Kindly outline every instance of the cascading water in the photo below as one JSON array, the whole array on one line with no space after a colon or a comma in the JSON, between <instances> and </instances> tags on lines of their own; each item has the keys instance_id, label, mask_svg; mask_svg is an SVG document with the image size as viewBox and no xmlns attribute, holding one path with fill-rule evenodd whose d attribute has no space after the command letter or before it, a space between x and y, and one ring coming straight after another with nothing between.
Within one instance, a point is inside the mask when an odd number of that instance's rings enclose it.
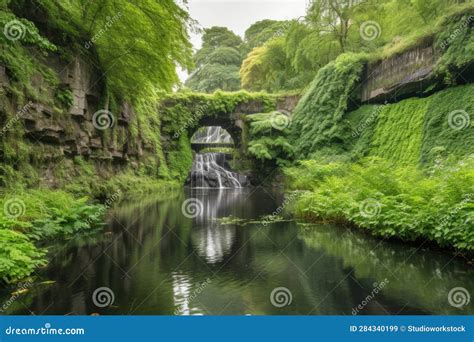
<instances>
[{"instance_id":1,"label":"cascading water","mask_svg":"<svg viewBox=\"0 0 474 342\"><path fill-rule=\"evenodd\" d=\"M228 154L220 152L212 153L197 153L194 158L193 164L187 180L187 185L193 188L240 188L250 185L246 176L236 173L231 171L230 167L227 161ZM212 147L222 144L228 144L233 145L234 141L228 132L220 127L217 126L201 127L191 139L191 143L195 145L201 145Z\"/></svg>"},{"instance_id":2,"label":"cascading water","mask_svg":"<svg viewBox=\"0 0 474 342\"><path fill-rule=\"evenodd\" d=\"M231 136L226 130L219 126L209 126L201 128L196 132L191 140L192 143L197 144L233 144L234 142Z\"/></svg>"},{"instance_id":3,"label":"cascading water","mask_svg":"<svg viewBox=\"0 0 474 342\"><path fill-rule=\"evenodd\" d=\"M225 153L206 153L204 154L196 154L194 159L192 168L188 178L187 184L193 188L240 188L248 186L248 180L246 176L230 171L230 168L227 162Z\"/></svg>"}]
</instances>

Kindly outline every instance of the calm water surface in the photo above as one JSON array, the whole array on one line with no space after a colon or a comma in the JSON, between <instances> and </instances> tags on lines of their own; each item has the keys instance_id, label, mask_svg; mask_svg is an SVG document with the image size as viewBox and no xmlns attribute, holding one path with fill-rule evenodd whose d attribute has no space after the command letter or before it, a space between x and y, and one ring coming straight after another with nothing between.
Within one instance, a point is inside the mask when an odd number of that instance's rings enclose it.
<instances>
[{"instance_id":1,"label":"calm water surface","mask_svg":"<svg viewBox=\"0 0 474 342\"><path fill-rule=\"evenodd\" d=\"M455 287L463 287L474 295L474 270L467 262L448 253L436 252L372 238L358 232L336 226L303 225L288 221L262 225L261 218L275 211L282 203L284 196L263 189L240 190L192 190L170 196L165 200L129 201L114 210L104 233L59 243L50 248L52 260L48 268L39 271L39 277L34 285L9 306L7 314L65 314L206 315L293 315L352 314L357 306L362 305L357 314L474 314L473 302L460 308L452 307L448 301L448 292ZM182 204L188 198L198 198L203 204L202 212L196 218L187 218L182 211ZM113 304L104 308L96 306L93 300L94 291L102 287L108 287L114 296ZM245 220L237 224L226 224L216 219L231 216ZM4 289L0 296L3 302L8 301L14 289ZM271 295L275 288L286 288L275 299L272 304Z\"/></svg>"}]
</instances>

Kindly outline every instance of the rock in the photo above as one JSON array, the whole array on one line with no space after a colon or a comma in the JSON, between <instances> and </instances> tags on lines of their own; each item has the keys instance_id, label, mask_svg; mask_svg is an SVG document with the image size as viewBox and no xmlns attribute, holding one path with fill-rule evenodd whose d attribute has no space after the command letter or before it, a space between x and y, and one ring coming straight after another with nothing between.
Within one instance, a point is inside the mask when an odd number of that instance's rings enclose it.
<instances>
[{"instance_id":1,"label":"rock","mask_svg":"<svg viewBox=\"0 0 474 342\"><path fill-rule=\"evenodd\" d=\"M131 121L131 120L135 115L135 114L132 107L126 102L124 102L121 107L121 110L118 117L118 123L124 125L128 125Z\"/></svg>"},{"instance_id":2,"label":"rock","mask_svg":"<svg viewBox=\"0 0 474 342\"><path fill-rule=\"evenodd\" d=\"M301 98L301 95L293 95L291 96L283 96L278 98L277 103L276 110L283 113L292 113Z\"/></svg>"},{"instance_id":3,"label":"rock","mask_svg":"<svg viewBox=\"0 0 474 342\"><path fill-rule=\"evenodd\" d=\"M104 146L102 146L102 141L100 137L96 137L94 138L90 138L89 146L94 149L100 149Z\"/></svg>"},{"instance_id":4,"label":"rock","mask_svg":"<svg viewBox=\"0 0 474 342\"><path fill-rule=\"evenodd\" d=\"M409 51L369 65L366 70L361 87L360 97L362 102L383 102L387 99L396 100L409 96L418 95L424 91L434 80L433 70L437 57L434 49L431 45L426 47L418 47Z\"/></svg>"},{"instance_id":5,"label":"rock","mask_svg":"<svg viewBox=\"0 0 474 342\"><path fill-rule=\"evenodd\" d=\"M244 175L239 174L231 171L230 167L227 161L227 157L225 153L207 153L205 154L197 154L193 163L192 169L187 178L186 185L189 186L199 188L232 188L245 187L250 185L248 178Z\"/></svg>"}]
</instances>

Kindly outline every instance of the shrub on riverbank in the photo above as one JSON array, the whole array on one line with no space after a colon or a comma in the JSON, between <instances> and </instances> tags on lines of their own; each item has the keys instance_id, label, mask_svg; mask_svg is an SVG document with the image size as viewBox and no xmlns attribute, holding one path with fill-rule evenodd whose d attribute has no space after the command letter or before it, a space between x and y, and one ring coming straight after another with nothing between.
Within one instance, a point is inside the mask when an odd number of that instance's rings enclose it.
<instances>
[{"instance_id":1,"label":"shrub on riverbank","mask_svg":"<svg viewBox=\"0 0 474 342\"><path fill-rule=\"evenodd\" d=\"M307 190L294 205L295 214L301 219L313 222L349 222L368 230L373 234L384 237L396 237L407 241L428 240L444 247L452 247L462 250L474 251L474 158L470 157L463 161L453 165L435 168L426 173L414 167L396 167L381 159L375 158L367 159L359 163L352 163L337 162L326 164L310 161L303 162L297 167L284 169L291 189Z\"/></svg>"},{"instance_id":2,"label":"shrub on riverbank","mask_svg":"<svg viewBox=\"0 0 474 342\"><path fill-rule=\"evenodd\" d=\"M63 191L42 190L32 190L6 194L0 198L0 248L0 278L7 282L13 282L18 281L32 274L36 268L46 264L45 256L46 250L35 245L36 242L59 238L69 238L78 233L89 231L100 226L104 210L101 210L102 206L90 204L87 198L75 198L70 194Z\"/></svg>"}]
</instances>

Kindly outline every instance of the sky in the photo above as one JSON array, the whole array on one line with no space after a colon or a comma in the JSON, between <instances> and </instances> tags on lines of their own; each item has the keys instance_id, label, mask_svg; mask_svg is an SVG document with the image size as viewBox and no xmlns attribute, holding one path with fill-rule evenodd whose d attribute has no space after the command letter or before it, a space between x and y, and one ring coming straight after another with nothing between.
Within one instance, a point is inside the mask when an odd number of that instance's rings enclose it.
<instances>
[{"instance_id":1,"label":"sky","mask_svg":"<svg viewBox=\"0 0 474 342\"><path fill-rule=\"evenodd\" d=\"M227 27L235 33L243 37L245 30L255 22L265 19L284 20L297 18L304 15L307 6L308 0L188 0L188 9L191 17L199 22L199 24L202 28L206 28L214 26L222 26ZM200 35L192 35L191 38L193 45L197 50L201 45L201 39ZM187 73L183 71L179 71L180 80L184 81L187 77Z\"/></svg>"}]
</instances>

